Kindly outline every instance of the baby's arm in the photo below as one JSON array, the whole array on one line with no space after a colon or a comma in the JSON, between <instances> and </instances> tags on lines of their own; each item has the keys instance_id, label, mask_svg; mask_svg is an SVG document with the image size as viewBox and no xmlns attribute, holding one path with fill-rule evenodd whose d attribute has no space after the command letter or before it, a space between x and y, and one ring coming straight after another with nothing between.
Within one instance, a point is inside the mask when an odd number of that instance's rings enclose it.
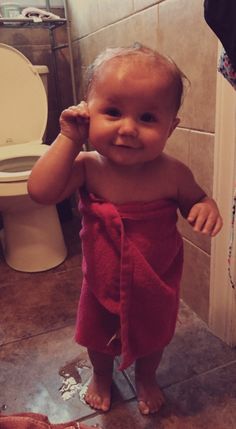
<instances>
[{"instance_id":1,"label":"baby's arm","mask_svg":"<svg viewBox=\"0 0 236 429\"><path fill-rule=\"evenodd\" d=\"M54 204L64 199L70 195L83 184L85 179L84 170L84 156L83 152L80 153L82 146L86 140L88 133L89 119L89 115L86 103L82 102L77 106L73 106L63 111L60 118L60 125L61 131L54 142L47 151L36 163L33 168L28 181L28 192L32 199L41 204Z\"/></svg>"},{"instance_id":2,"label":"baby's arm","mask_svg":"<svg viewBox=\"0 0 236 429\"><path fill-rule=\"evenodd\" d=\"M205 196L202 200L195 204L194 204L189 213L187 219L189 223L193 226L193 230L213 237L219 232L222 227L223 223L216 202L212 199Z\"/></svg>"},{"instance_id":3,"label":"baby's arm","mask_svg":"<svg viewBox=\"0 0 236 429\"><path fill-rule=\"evenodd\" d=\"M180 210L182 214L192 226L194 231L203 233L212 237L218 233L222 227L223 223L216 203L213 199L208 197L200 186L196 182L192 173L189 168L182 164L178 164L178 197Z\"/></svg>"}]
</instances>

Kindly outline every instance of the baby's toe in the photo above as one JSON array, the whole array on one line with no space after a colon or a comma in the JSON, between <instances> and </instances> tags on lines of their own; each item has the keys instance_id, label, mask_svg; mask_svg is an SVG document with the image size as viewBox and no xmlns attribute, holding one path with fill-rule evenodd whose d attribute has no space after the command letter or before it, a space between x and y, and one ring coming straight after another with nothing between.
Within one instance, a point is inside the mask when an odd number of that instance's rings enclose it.
<instances>
[{"instance_id":1,"label":"baby's toe","mask_svg":"<svg viewBox=\"0 0 236 429\"><path fill-rule=\"evenodd\" d=\"M108 411L110 407L110 400L108 399L104 399L104 400L101 406L101 410L106 411Z\"/></svg>"},{"instance_id":2,"label":"baby's toe","mask_svg":"<svg viewBox=\"0 0 236 429\"><path fill-rule=\"evenodd\" d=\"M147 415L151 412L150 411L149 407L145 401L141 400L138 401L138 406L139 410L142 414Z\"/></svg>"}]
</instances>

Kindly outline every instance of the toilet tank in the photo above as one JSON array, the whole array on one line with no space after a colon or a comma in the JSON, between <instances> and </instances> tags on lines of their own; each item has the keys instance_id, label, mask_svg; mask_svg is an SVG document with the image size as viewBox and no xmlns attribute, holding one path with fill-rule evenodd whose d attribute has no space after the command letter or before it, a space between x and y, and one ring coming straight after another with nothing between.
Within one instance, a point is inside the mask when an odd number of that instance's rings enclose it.
<instances>
[{"instance_id":1,"label":"toilet tank","mask_svg":"<svg viewBox=\"0 0 236 429\"><path fill-rule=\"evenodd\" d=\"M47 95L48 95L48 78L49 70L47 66L43 65L34 65L35 70L36 69L40 76L44 85L45 90Z\"/></svg>"}]
</instances>

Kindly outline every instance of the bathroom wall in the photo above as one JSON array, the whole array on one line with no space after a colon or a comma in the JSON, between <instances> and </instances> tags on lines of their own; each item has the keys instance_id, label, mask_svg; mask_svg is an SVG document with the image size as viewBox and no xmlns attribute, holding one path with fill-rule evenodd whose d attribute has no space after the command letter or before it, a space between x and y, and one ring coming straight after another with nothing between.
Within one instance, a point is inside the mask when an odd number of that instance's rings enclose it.
<instances>
[{"instance_id":1,"label":"bathroom wall","mask_svg":"<svg viewBox=\"0 0 236 429\"><path fill-rule=\"evenodd\" d=\"M192 82L180 114L181 123L169 142L166 150L190 166L202 187L211 195L213 182L213 159L214 145L216 82L217 39L204 21L203 12L203 0L158 0L99 0L68 0L72 34L75 69L75 73L77 80L78 96L81 97L81 90L84 70L87 66L102 49L121 45L126 46L138 41L167 55L171 56ZM184 236L185 250L185 264L182 285L182 297L199 315L203 320L208 321L209 307L210 251L210 240L196 235L184 221L180 219L180 228Z\"/></svg>"},{"instance_id":2,"label":"bathroom wall","mask_svg":"<svg viewBox=\"0 0 236 429\"><path fill-rule=\"evenodd\" d=\"M14 47L21 52L34 64L43 64L48 66L49 70L48 95L48 106L49 110L48 119L47 130L45 139L47 143L51 143L55 138L59 130L58 121L60 113L65 107L72 104L72 93L70 75L70 71L69 54L67 44L67 32L66 25L57 28L51 32L48 29L40 27L23 28L16 28L13 24L10 29L0 25L0 42L10 45ZM30 6L39 7L45 10L46 1L40 0L31 1L23 0L19 3L22 8ZM56 0L53 5L57 6L50 11L64 18L64 8L59 6L63 4L62 0ZM58 47L53 54L52 46Z\"/></svg>"}]
</instances>

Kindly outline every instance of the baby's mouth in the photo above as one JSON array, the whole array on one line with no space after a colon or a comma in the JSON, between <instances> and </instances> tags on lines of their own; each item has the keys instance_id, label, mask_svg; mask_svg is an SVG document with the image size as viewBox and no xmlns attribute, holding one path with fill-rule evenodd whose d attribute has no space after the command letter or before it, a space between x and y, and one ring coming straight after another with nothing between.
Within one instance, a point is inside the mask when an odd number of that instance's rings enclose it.
<instances>
[{"instance_id":1,"label":"baby's mouth","mask_svg":"<svg viewBox=\"0 0 236 429\"><path fill-rule=\"evenodd\" d=\"M135 149L133 147L126 145L116 145L117 148L121 148L122 150L122 148L127 149Z\"/></svg>"},{"instance_id":2,"label":"baby's mouth","mask_svg":"<svg viewBox=\"0 0 236 429\"><path fill-rule=\"evenodd\" d=\"M113 146L117 148L118 149L124 149L131 150L135 150L139 149L137 147L133 145L126 144L120 143L122 144L114 144Z\"/></svg>"}]
</instances>

